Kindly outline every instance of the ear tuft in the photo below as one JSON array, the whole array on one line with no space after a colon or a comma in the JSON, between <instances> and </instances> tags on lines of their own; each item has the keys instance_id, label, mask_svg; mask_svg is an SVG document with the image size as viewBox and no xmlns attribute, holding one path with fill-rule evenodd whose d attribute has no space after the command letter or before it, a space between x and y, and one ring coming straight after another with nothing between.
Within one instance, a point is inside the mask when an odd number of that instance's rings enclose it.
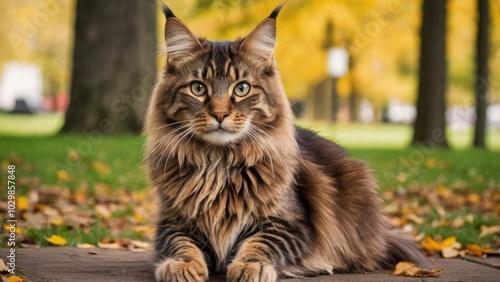
<instances>
[{"instance_id":1,"label":"ear tuft","mask_svg":"<svg viewBox=\"0 0 500 282\"><path fill-rule=\"evenodd\" d=\"M175 17L174 13L172 11L165 3L161 2L161 7L162 11L165 16L166 19L170 18Z\"/></svg>"},{"instance_id":2,"label":"ear tuft","mask_svg":"<svg viewBox=\"0 0 500 282\"><path fill-rule=\"evenodd\" d=\"M273 10L271 14L254 29L248 36L244 38L240 47L245 51L256 56L261 59L268 62L272 62L272 60L276 42L276 19L279 13L283 6L283 3Z\"/></svg>"},{"instance_id":3,"label":"ear tuft","mask_svg":"<svg viewBox=\"0 0 500 282\"><path fill-rule=\"evenodd\" d=\"M240 48L249 53L257 56L267 61L272 60L276 41L276 24L275 19L267 18L259 24L248 36L244 38Z\"/></svg>"},{"instance_id":4,"label":"ear tuft","mask_svg":"<svg viewBox=\"0 0 500 282\"><path fill-rule=\"evenodd\" d=\"M281 4L275 8L269 16L268 18L276 20L279 14L279 13L284 5L284 3Z\"/></svg>"},{"instance_id":5,"label":"ear tuft","mask_svg":"<svg viewBox=\"0 0 500 282\"><path fill-rule=\"evenodd\" d=\"M184 23L174 16L173 12L164 4L162 7L164 13L166 17L165 30L164 32L166 48L167 58L168 62L179 59L183 60L189 57L197 50L203 47L198 39L188 28Z\"/></svg>"}]
</instances>

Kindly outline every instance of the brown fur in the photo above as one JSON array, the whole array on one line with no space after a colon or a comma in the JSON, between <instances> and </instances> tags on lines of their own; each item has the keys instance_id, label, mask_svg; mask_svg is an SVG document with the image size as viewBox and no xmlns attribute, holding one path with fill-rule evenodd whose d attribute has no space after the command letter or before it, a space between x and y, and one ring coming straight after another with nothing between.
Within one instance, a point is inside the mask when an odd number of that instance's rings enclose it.
<instances>
[{"instance_id":1,"label":"brown fur","mask_svg":"<svg viewBox=\"0 0 500 282\"><path fill-rule=\"evenodd\" d=\"M293 115L283 89L272 53L274 47L276 10L247 37L231 42L213 42L195 37L165 6L166 23L167 63L153 94L147 116L146 130L148 154L146 158L149 174L157 193L159 209L156 247L158 262L156 277L158 281L202 281L207 279L208 271L227 274L228 281L245 281L249 280L274 281L277 277L314 275L340 272L367 271L389 266L401 260L423 261L416 246L388 225L380 208L375 181L363 162L349 158L343 149L311 132L293 127ZM249 84L250 92L242 97L234 94L241 81ZM193 82L200 81L206 89L203 95L194 95Z\"/></svg>"}]
</instances>

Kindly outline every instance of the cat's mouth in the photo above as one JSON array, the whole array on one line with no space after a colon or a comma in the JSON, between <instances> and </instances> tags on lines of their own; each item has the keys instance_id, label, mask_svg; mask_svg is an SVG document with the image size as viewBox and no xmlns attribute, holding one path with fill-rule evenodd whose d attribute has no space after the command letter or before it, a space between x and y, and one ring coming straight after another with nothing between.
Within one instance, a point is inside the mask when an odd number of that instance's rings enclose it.
<instances>
[{"instance_id":1,"label":"cat's mouth","mask_svg":"<svg viewBox=\"0 0 500 282\"><path fill-rule=\"evenodd\" d=\"M219 127L214 129L204 132L201 136L202 139L211 143L219 145L222 145L235 142L241 137L243 133L240 131L231 130L221 127Z\"/></svg>"}]
</instances>

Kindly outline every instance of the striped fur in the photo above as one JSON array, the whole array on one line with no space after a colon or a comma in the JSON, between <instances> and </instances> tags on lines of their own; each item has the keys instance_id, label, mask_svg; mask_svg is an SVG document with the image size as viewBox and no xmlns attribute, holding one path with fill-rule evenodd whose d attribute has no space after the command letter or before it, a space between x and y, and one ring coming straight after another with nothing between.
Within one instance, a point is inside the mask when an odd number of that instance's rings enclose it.
<instances>
[{"instance_id":1,"label":"striped fur","mask_svg":"<svg viewBox=\"0 0 500 282\"><path fill-rule=\"evenodd\" d=\"M156 190L159 208L155 246L158 260L156 275L157 281L206 281L209 273L225 273L229 281L273 281L280 277L294 277L357 271L367 271L390 266L401 260L423 261L422 256L414 244L388 225L380 208L374 179L363 162L349 158L343 149L309 131L294 127L291 109L285 95L272 53L274 49L277 9L247 37L230 42L212 42L202 38L196 38L182 22L165 7L167 55L166 67L160 74L148 111L146 124L147 144L146 160L149 176ZM250 91L241 97L235 94L241 82L248 83Z\"/></svg>"}]
</instances>

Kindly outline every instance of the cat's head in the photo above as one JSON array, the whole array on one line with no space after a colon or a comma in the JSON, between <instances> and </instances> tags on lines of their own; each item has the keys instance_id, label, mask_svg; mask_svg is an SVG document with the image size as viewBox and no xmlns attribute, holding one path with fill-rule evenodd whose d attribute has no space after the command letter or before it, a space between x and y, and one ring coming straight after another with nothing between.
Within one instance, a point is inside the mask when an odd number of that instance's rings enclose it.
<instances>
[{"instance_id":1,"label":"cat's head","mask_svg":"<svg viewBox=\"0 0 500 282\"><path fill-rule=\"evenodd\" d=\"M196 37L183 22L178 19L168 7L164 6L163 10L166 17L165 32L164 31L167 57L165 67L159 76L159 82L154 92L148 115L148 129L153 130L165 130L164 134L175 134L181 142L189 142L194 139L219 146L257 141L261 136L293 130L293 116L284 92L274 58L274 52L276 41L276 18L282 6L279 6L246 37L233 41L213 42L203 38Z\"/></svg>"}]
</instances>

